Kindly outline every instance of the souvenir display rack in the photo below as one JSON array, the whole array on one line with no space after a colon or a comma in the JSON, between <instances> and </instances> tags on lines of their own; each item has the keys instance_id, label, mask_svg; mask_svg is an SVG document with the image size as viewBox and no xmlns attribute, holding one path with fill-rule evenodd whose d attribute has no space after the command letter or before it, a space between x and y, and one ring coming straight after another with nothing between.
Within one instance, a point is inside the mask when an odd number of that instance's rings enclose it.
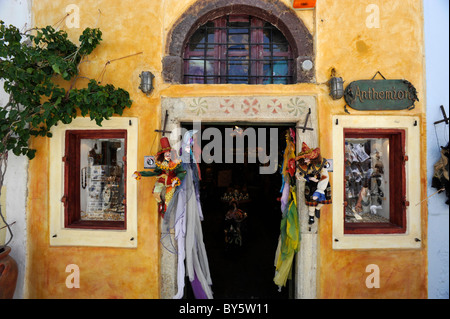
<instances>
[{"instance_id":1,"label":"souvenir display rack","mask_svg":"<svg viewBox=\"0 0 450 319\"><path fill-rule=\"evenodd\" d=\"M345 221L351 223L363 222L368 223L382 223L389 222L388 218L384 216L387 212L382 213L387 207L387 194L385 176L388 176L383 161L383 151L388 149L380 139L377 143L370 139L347 139L345 145L345 172L346 176L345 181L345 198L346 202L345 217ZM385 157L389 154L384 154Z\"/></svg>"}]
</instances>

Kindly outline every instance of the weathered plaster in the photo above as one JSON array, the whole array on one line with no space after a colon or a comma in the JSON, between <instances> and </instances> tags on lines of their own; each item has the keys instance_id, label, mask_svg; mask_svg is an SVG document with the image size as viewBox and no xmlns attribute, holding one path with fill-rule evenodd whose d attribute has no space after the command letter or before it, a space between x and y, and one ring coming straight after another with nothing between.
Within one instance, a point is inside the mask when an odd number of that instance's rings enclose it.
<instances>
[{"instance_id":1,"label":"weathered plaster","mask_svg":"<svg viewBox=\"0 0 450 319\"><path fill-rule=\"evenodd\" d=\"M417 142L426 150L426 136L424 98L423 28L421 0L376 0L380 8L380 29L366 28L366 7L374 1L330 0L318 1L315 10L295 13L301 18L312 35L315 51L315 83L303 83L291 85L173 85L164 81L162 75L162 62L171 28L194 1L179 2L175 0L155 1L135 0L131 6L128 2L99 0L81 1L65 0L59 1L42 0L33 2L34 23L39 26L52 25L64 17L66 5L76 3L80 9L80 29L67 29L71 39L76 42L83 27L100 27L103 33L103 42L82 66L83 74L123 88L130 92L134 105L123 115L139 118L139 137L137 159L157 151L159 135L153 130L161 127L161 105L167 99L229 98L233 97L242 102L244 98L271 97L275 99L314 96L318 141L311 137L304 138L320 146L325 158L332 154L333 138L331 133L332 115L344 115L344 101L330 99L327 83L332 67L347 83L361 79L370 79L378 70L387 78L408 80L418 89L420 101L412 111L364 112L350 110L351 115L388 115L415 116L420 119L421 138ZM137 190L138 202L138 227L139 243L136 249L85 247L49 247L49 222L48 219L49 175L48 140L40 138L32 142L38 150L36 158L29 163L28 232L29 263L27 281L28 297L36 298L161 298L161 273L168 271L160 269L159 220L155 202L150 192L154 182L150 179L141 180ZM299 285L314 285L311 296L322 298L427 298L427 206L421 205L422 249L359 251L351 250L337 251L332 249L332 207L323 207L316 240L321 243L317 255L317 278ZM81 289L67 289L64 284L66 277L65 266L76 262L81 268ZM380 267L382 279L380 289L367 289L363 282L368 275L364 268L371 263L377 263ZM155 89L149 97L138 89L140 71L151 71L155 76ZM420 159L421 201L426 193L426 155L424 151ZM139 52L143 54L112 62L107 67L104 76L100 76L107 61ZM138 169L143 169L143 162L138 160ZM289 7L290 0L279 1ZM237 114L235 118L241 118L242 107ZM83 86L86 82L80 79L78 86ZM285 122L291 122L287 111ZM234 115L227 115L227 120L232 120ZM247 117L257 122L259 117ZM298 292L296 297L308 297ZM219 113L220 104L214 106Z\"/></svg>"},{"instance_id":2,"label":"weathered plaster","mask_svg":"<svg viewBox=\"0 0 450 319\"><path fill-rule=\"evenodd\" d=\"M338 76L342 76L346 84L356 80L371 79L378 70L388 79L407 79L417 88L420 100L412 111L395 111L369 112L350 110L350 116L357 115L368 116L377 115L381 118L386 115L407 116L417 116L419 120L421 150L426 149L426 127L424 103L425 91L424 69L422 1L376 1L380 11L380 28L367 28L366 21L368 14L365 8L374 1L335 1L328 0L318 2L316 9L316 46L317 82L322 83L329 79L331 69L335 68ZM427 207L422 205L420 211L422 238L422 248L414 251L406 249L398 251L389 249L366 251L347 250L337 251L332 249L332 216L335 212L331 210L324 210L320 226L320 241L318 298L427 298L427 260L426 256L427 242ZM333 126L332 115L346 115L343 109L344 102L331 100L326 94L320 94L318 98L319 112L319 126L329 131ZM366 266L373 263L379 264L382 281L380 289L368 289L365 285L365 279L369 274L365 272ZM421 152L420 157L420 179L416 181L420 186L421 200L426 193L426 152ZM325 133L320 135L320 145L324 155L332 154L333 146L333 135ZM357 41L364 41L368 50L361 50L361 42L357 48ZM332 181L334 173L329 177Z\"/></svg>"}]
</instances>

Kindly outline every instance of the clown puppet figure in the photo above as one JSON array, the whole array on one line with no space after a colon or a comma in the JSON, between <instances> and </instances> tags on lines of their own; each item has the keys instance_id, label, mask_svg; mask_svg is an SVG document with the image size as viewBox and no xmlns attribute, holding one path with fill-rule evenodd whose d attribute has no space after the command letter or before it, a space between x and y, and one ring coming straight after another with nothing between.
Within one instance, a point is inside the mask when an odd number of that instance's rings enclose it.
<instances>
[{"instance_id":1,"label":"clown puppet figure","mask_svg":"<svg viewBox=\"0 0 450 319\"><path fill-rule=\"evenodd\" d=\"M303 142L301 152L296 157L297 166L296 173L296 178L301 181L305 181L305 203L308 207L308 213L309 215L308 224L311 225L315 222L315 217L320 218L320 210L324 204L331 204L331 188L329 182L329 177L327 167L327 160L322 158L319 148L310 149L307 144Z\"/></svg>"},{"instance_id":2,"label":"clown puppet figure","mask_svg":"<svg viewBox=\"0 0 450 319\"><path fill-rule=\"evenodd\" d=\"M181 160L176 159L176 151L171 148L169 141L167 137L162 137L160 141L161 147L156 156L156 168L152 171L137 171L131 176L138 180L142 177L156 177L155 184L153 190L153 195L158 204L158 211L163 217L166 210L167 206L173 195L176 187L180 185L184 178L186 173L181 164Z\"/></svg>"}]
</instances>

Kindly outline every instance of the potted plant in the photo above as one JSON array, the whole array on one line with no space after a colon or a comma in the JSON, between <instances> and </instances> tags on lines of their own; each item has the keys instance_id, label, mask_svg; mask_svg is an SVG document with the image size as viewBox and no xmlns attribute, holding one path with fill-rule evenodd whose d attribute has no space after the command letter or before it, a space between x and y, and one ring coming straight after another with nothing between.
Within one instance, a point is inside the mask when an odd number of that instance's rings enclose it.
<instances>
[{"instance_id":1,"label":"potted plant","mask_svg":"<svg viewBox=\"0 0 450 319\"><path fill-rule=\"evenodd\" d=\"M36 137L51 137L51 128L58 123L68 124L78 116L89 116L98 125L115 114L122 115L124 108L132 106L128 91L109 85L102 85L94 80L80 75L79 67L100 43L102 32L98 29L86 28L80 36L78 45L69 40L66 32L49 26L42 28L34 28L21 33L14 25L7 26L0 19L0 77L4 82L4 91L10 95L6 105L0 105L0 196L8 163L8 154L27 156L30 160L34 158L36 150L29 146L30 139ZM9 255L10 248L8 246L13 237L11 226L7 224L0 206L0 220L6 225L10 239L0 247L0 270L0 298L11 298L14 292L17 273L14 274L14 266ZM77 88L76 83L79 78L89 79L87 87ZM14 289L1 286L3 284L14 285ZM8 272L13 277L9 279L4 278Z\"/></svg>"}]
</instances>

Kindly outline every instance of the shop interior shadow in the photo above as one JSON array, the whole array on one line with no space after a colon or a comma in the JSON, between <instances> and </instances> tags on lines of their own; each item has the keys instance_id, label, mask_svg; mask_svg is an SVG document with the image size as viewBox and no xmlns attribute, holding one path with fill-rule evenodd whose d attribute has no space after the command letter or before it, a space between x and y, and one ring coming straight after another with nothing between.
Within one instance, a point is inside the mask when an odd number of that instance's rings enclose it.
<instances>
[{"instance_id":1,"label":"shop interior shadow","mask_svg":"<svg viewBox=\"0 0 450 319\"><path fill-rule=\"evenodd\" d=\"M202 226L205 244L213 283L212 288L215 299L283 299L292 298L294 288L291 280L279 291L273 280L275 273L275 257L280 231L281 213L279 200L282 178L278 168L276 174L259 174L260 163L235 163L229 164L223 163L199 164L202 176L200 193L204 219ZM285 147L285 133L288 127L278 127L278 164L282 164L282 153ZM228 212L232 211L235 217L235 207L246 214L246 218L239 223L226 218ZM191 288L187 281L185 297L189 299L194 298ZM231 199L237 199L237 207L230 203ZM226 126L220 127L213 125L223 131ZM240 232L236 233L236 227L240 228ZM209 126L201 126L203 130ZM247 142L245 152L248 153ZM269 144L269 135L266 140ZM202 141L203 145L209 142ZM222 155L227 150L223 149Z\"/></svg>"}]
</instances>

